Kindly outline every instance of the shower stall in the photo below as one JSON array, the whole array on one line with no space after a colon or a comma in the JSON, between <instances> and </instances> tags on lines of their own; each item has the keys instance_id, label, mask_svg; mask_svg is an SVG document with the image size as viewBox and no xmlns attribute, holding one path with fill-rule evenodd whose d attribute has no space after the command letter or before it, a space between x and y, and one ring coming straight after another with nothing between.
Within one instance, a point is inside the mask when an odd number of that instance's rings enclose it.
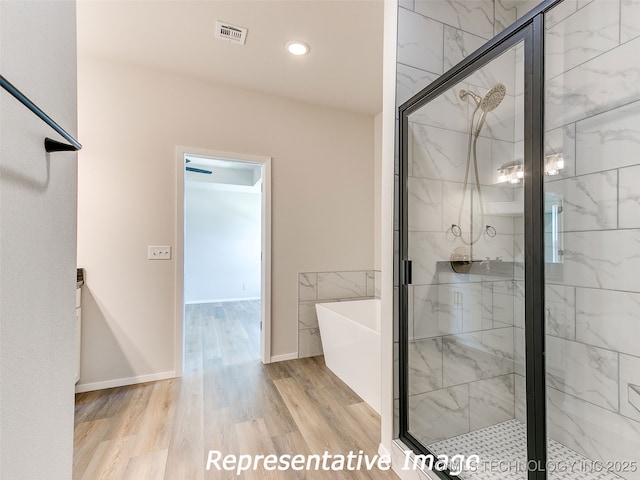
<instances>
[{"instance_id":1,"label":"shower stall","mask_svg":"<svg viewBox=\"0 0 640 480\"><path fill-rule=\"evenodd\" d=\"M640 480L640 0L569 0L557 1L479 0L472 2L416 0L400 3L398 14L398 134L395 305L398 323L395 428L400 443L417 454L479 456L480 462L457 476L466 479L607 479ZM451 471L429 473L435 478L454 478Z\"/></svg>"}]
</instances>

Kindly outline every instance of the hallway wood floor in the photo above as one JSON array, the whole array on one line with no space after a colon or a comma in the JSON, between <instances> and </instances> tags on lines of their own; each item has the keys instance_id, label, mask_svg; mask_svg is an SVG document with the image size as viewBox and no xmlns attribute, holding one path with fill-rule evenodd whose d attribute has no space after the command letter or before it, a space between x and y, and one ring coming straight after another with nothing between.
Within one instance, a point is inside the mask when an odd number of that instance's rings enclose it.
<instances>
[{"instance_id":1,"label":"hallway wood floor","mask_svg":"<svg viewBox=\"0 0 640 480\"><path fill-rule=\"evenodd\" d=\"M205 470L208 450L218 450L225 454L322 454L327 449L332 455L361 451L372 456L378 451L380 424L378 415L325 367L323 358L319 357L262 365L259 358L259 303L254 301L188 305L185 323L185 372L182 378L79 394L76 398L73 480L162 480L247 479L301 480L332 479L398 479L394 473L377 470L353 472L254 471L237 476L235 472Z\"/></svg>"}]
</instances>

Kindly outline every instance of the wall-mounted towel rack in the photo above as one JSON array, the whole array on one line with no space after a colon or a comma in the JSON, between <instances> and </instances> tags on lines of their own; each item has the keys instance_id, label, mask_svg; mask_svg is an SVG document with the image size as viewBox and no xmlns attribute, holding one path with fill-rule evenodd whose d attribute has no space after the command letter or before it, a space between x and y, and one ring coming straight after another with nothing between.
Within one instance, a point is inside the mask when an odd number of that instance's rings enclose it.
<instances>
[{"instance_id":1,"label":"wall-mounted towel rack","mask_svg":"<svg viewBox=\"0 0 640 480\"><path fill-rule=\"evenodd\" d=\"M22 93L3 76L0 74L0 84L3 88L17 99L31 111L40 118L64 138L71 144L66 144L46 137L44 141L45 149L48 153L62 151L76 151L81 149L82 145L69 134L45 113Z\"/></svg>"}]
</instances>

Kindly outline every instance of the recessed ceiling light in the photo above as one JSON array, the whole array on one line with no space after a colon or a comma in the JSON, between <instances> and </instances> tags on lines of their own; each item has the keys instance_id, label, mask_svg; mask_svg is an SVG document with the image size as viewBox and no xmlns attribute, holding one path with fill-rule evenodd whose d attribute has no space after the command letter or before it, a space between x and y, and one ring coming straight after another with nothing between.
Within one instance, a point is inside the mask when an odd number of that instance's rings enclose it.
<instances>
[{"instance_id":1,"label":"recessed ceiling light","mask_svg":"<svg viewBox=\"0 0 640 480\"><path fill-rule=\"evenodd\" d=\"M302 42L294 41L286 43L286 47L289 52L294 55L299 56L307 54L309 52L310 48L308 45Z\"/></svg>"}]
</instances>

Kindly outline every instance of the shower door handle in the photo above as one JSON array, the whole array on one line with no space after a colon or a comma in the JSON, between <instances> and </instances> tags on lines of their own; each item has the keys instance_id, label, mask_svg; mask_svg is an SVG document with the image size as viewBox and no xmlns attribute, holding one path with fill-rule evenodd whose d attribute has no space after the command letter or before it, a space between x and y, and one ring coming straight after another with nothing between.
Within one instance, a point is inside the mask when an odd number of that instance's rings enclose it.
<instances>
[{"instance_id":1,"label":"shower door handle","mask_svg":"<svg viewBox=\"0 0 640 480\"><path fill-rule=\"evenodd\" d=\"M408 285L412 283L412 264L411 260L405 260L407 259L401 261L401 284Z\"/></svg>"}]
</instances>

